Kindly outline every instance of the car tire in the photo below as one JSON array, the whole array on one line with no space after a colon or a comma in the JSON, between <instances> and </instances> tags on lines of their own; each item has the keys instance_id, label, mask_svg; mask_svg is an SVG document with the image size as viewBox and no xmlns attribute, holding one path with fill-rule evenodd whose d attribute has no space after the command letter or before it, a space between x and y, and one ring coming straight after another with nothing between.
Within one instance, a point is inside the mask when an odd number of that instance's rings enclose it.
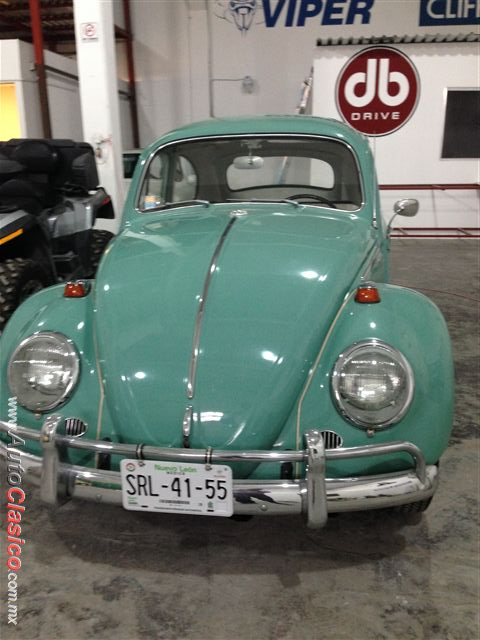
<instances>
[{"instance_id":1,"label":"car tire","mask_svg":"<svg viewBox=\"0 0 480 640\"><path fill-rule=\"evenodd\" d=\"M6 260L0 263L0 331L2 331L8 320L15 310L26 298L47 286L51 284L44 270L36 263L31 259L15 258Z\"/></svg>"},{"instance_id":2,"label":"car tire","mask_svg":"<svg viewBox=\"0 0 480 640\"><path fill-rule=\"evenodd\" d=\"M91 277L95 276L100 260L108 244L114 236L114 234L108 231L104 230L93 229L91 232L90 241L90 262L92 270Z\"/></svg>"}]
</instances>

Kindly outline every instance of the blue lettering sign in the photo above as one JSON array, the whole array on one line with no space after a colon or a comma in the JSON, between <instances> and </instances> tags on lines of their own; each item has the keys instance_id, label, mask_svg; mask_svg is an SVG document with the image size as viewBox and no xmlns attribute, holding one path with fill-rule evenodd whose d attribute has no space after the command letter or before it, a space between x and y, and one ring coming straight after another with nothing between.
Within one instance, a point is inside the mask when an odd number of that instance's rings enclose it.
<instances>
[{"instance_id":1,"label":"blue lettering sign","mask_svg":"<svg viewBox=\"0 0 480 640\"><path fill-rule=\"evenodd\" d=\"M371 19L371 11L375 0L263 0L263 7L266 27L284 26L289 27L296 26L301 27L305 26L307 20L317 18L318 23L325 26L334 25L369 24Z\"/></svg>"},{"instance_id":2,"label":"blue lettering sign","mask_svg":"<svg viewBox=\"0 0 480 640\"><path fill-rule=\"evenodd\" d=\"M294 17L296 6L296 0L290 0L289 3L286 21L284 26L291 27L293 24Z\"/></svg>"},{"instance_id":3,"label":"blue lettering sign","mask_svg":"<svg viewBox=\"0 0 480 640\"><path fill-rule=\"evenodd\" d=\"M265 19L265 23L266 27L274 27L286 3L286 0L278 0L277 4L273 12L272 9L270 0L264 0L263 4Z\"/></svg>"},{"instance_id":4,"label":"blue lettering sign","mask_svg":"<svg viewBox=\"0 0 480 640\"><path fill-rule=\"evenodd\" d=\"M455 25L476 25L480 24L480 0L421 0L420 5L420 18L419 22L420 26Z\"/></svg>"},{"instance_id":5,"label":"blue lettering sign","mask_svg":"<svg viewBox=\"0 0 480 640\"><path fill-rule=\"evenodd\" d=\"M330 0L325 7L322 24L325 25L339 25L343 24L343 14L342 16L344 1Z\"/></svg>"},{"instance_id":6,"label":"blue lettering sign","mask_svg":"<svg viewBox=\"0 0 480 640\"><path fill-rule=\"evenodd\" d=\"M304 26L306 19L312 17L317 16L321 13L323 6L322 0L309 1L307 0L301 0L300 9L298 17L297 26Z\"/></svg>"},{"instance_id":7,"label":"blue lettering sign","mask_svg":"<svg viewBox=\"0 0 480 640\"><path fill-rule=\"evenodd\" d=\"M345 24L355 24L356 20L355 19L358 15L361 19L360 24L370 24L370 14L375 0L351 0L346 21Z\"/></svg>"}]
</instances>

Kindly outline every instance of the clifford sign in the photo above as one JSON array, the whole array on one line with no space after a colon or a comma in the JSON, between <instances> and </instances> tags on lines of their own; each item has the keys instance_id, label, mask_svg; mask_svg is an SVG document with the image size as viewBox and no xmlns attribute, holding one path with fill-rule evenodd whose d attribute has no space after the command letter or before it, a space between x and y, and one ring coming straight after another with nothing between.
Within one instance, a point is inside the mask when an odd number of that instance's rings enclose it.
<instances>
[{"instance_id":1,"label":"clifford sign","mask_svg":"<svg viewBox=\"0 0 480 640\"><path fill-rule=\"evenodd\" d=\"M480 24L480 0L420 0L420 26L464 25L476 25Z\"/></svg>"}]
</instances>

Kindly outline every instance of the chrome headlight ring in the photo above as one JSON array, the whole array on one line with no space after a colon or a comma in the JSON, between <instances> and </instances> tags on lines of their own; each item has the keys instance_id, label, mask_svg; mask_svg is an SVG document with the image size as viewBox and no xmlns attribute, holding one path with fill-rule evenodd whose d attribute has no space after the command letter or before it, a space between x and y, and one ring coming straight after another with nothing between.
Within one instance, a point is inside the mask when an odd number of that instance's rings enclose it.
<instances>
[{"instance_id":1,"label":"chrome headlight ring","mask_svg":"<svg viewBox=\"0 0 480 640\"><path fill-rule=\"evenodd\" d=\"M72 341L61 333L45 331L33 334L22 341L15 349L9 361L7 372L8 384L12 393L20 405L31 411L41 413L47 412L66 402L77 384L80 372L80 359L77 351Z\"/></svg>"},{"instance_id":2,"label":"chrome headlight ring","mask_svg":"<svg viewBox=\"0 0 480 640\"><path fill-rule=\"evenodd\" d=\"M363 429L383 429L400 421L408 410L413 399L415 383L412 368L402 353L385 342L375 339L370 339L353 344L339 355L332 372L331 383L332 393L337 410L353 425Z\"/></svg>"}]
</instances>

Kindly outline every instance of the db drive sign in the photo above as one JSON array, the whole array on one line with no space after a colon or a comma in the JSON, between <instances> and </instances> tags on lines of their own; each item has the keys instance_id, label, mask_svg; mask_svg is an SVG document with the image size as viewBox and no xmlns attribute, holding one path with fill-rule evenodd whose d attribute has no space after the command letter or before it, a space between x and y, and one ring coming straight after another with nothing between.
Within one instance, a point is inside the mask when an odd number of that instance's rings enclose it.
<instances>
[{"instance_id":1,"label":"db drive sign","mask_svg":"<svg viewBox=\"0 0 480 640\"><path fill-rule=\"evenodd\" d=\"M392 133L404 125L414 113L419 98L420 86L417 70L409 58L398 50L388 47L371 47L360 52L351 58L343 68L337 81L336 94L337 107L345 121L357 130L369 136L382 136Z\"/></svg>"}]
</instances>

